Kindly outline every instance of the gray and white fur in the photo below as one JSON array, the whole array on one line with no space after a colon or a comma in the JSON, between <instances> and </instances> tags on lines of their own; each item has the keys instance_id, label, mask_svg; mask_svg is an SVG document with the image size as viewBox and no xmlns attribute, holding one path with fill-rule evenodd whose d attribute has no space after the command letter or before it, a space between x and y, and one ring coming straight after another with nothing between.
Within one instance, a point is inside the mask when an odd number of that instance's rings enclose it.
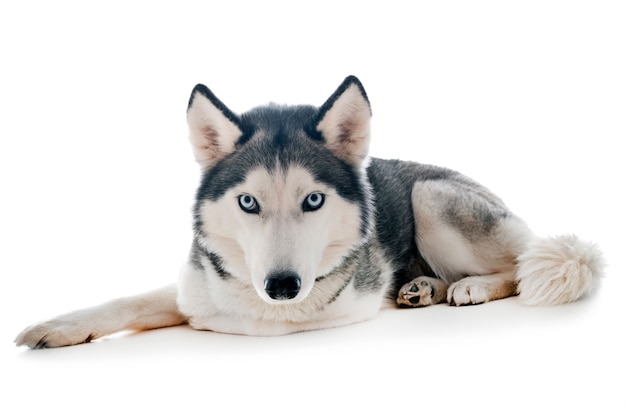
<instances>
[{"instance_id":1,"label":"gray and white fur","mask_svg":"<svg viewBox=\"0 0 626 404\"><path fill-rule=\"evenodd\" d=\"M187 264L183 267L177 283L142 295L118 299L30 326L16 337L16 344L37 348L79 344L125 329L149 329L187 323L197 329L249 335L276 335L345 325L369 319L385 306L419 307L446 302L453 306L477 304L516 295L523 304L548 305L572 302L587 293L602 275L603 259L598 247L571 235L539 239L495 194L469 178L449 169L403 161L368 158L371 106L360 80L350 75L321 107L268 105L237 116L203 85L195 86L188 105L187 117L193 153L203 172L193 211L194 237Z\"/></svg>"}]
</instances>

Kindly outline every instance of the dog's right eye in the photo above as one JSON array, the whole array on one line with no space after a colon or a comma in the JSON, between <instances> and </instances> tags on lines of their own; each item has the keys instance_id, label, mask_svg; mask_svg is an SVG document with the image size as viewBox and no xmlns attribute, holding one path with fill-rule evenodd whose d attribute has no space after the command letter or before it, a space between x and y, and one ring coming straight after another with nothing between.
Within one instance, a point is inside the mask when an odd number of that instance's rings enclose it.
<instances>
[{"instance_id":1,"label":"dog's right eye","mask_svg":"<svg viewBox=\"0 0 626 404\"><path fill-rule=\"evenodd\" d=\"M238 200L240 208L246 213L257 214L259 213L259 206L255 198L249 195L244 194L239 196Z\"/></svg>"}]
</instances>

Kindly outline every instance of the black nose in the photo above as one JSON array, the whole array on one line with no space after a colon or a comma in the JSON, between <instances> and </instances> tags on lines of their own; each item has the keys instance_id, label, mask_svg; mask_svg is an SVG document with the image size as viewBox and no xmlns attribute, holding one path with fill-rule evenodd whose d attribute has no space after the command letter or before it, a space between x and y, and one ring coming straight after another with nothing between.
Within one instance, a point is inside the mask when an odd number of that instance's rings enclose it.
<instances>
[{"instance_id":1,"label":"black nose","mask_svg":"<svg viewBox=\"0 0 626 404\"><path fill-rule=\"evenodd\" d=\"M295 298L299 292L301 284L300 278L297 274L290 272L278 272L267 277L264 284L266 292L271 299L278 300L287 300Z\"/></svg>"}]
</instances>

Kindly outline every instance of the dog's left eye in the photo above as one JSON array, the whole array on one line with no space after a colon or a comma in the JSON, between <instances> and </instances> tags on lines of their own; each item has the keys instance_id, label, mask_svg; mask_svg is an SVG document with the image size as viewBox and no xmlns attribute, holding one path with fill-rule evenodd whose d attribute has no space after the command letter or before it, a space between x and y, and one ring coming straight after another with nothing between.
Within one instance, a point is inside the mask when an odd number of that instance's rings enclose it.
<instances>
[{"instance_id":1,"label":"dog's left eye","mask_svg":"<svg viewBox=\"0 0 626 404\"><path fill-rule=\"evenodd\" d=\"M302 206L303 211L307 212L308 211L313 211L317 210L323 206L325 199L325 195L321 193L310 193L305 199Z\"/></svg>"}]
</instances>

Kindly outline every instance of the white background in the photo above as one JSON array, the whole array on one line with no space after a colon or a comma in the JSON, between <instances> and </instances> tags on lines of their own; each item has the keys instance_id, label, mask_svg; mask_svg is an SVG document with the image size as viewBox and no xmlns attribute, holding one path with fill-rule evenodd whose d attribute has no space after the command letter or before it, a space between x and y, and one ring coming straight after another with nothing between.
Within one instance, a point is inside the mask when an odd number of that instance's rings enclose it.
<instances>
[{"instance_id":1,"label":"white background","mask_svg":"<svg viewBox=\"0 0 626 404\"><path fill-rule=\"evenodd\" d=\"M227 402L586 402L625 403L624 263L624 136L626 132L626 14L622 1L529 1L335 2L234 1L166 2L4 2L0 8L0 266L2 276L0 342L1 402L125 402L136 400ZM190 244L190 209L199 175L186 139L185 108L191 89L198 81L206 84L237 113L265 102L322 104L348 74L358 75L368 92L374 112L372 154L381 157L411 159L455 168L481 181L502 196L541 235L574 232L601 245L609 263L604 281L595 294L577 303L553 308L527 308L513 298L474 307L452 308L444 305L418 310L387 310L370 322L342 328L275 338L238 337L195 331L182 327L113 337L77 347L40 351L13 347L12 340L22 328L35 321L120 296L137 293L174 281Z\"/></svg>"}]
</instances>

